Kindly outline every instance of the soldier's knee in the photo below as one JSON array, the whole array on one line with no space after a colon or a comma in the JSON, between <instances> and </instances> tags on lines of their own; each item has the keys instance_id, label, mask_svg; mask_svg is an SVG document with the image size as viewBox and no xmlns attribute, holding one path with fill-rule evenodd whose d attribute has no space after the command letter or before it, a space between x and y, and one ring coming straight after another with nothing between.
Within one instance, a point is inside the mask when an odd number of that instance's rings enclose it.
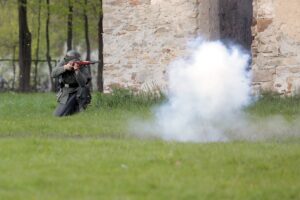
<instances>
[{"instance_id":1,"label":"soldier's knee","mask_svg":"<svg viewBox=\"0 0 300 200\"><path fill-rule=\"evenodd\" d=\"M65 105L61 104L58 104L56 109L55 110L53 114L54 116L59 117L65 116L66 110L66 109Z\"/></svg>"},{"instance_id":2,"label":"soldier's knee","mask_svg":"<svg viewBox=\"0 0 300 200\"><path fill-rule=\"evenodd\" d=\"M64 113L58 110L55 110L53 114L55 117L60 117L64 116Z\"/></svg>"}]
</instances>

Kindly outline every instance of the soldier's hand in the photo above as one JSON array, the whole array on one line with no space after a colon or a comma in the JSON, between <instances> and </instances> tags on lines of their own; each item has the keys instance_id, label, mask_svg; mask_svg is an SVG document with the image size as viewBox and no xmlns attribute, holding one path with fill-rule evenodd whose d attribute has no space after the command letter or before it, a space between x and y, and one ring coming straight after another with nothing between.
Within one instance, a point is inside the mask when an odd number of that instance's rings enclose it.
<instances>
[{"instance_id":1,"label":"soldier's hand","mask_svg":"<svg viewBox=\"0 0 300 200\"><path fill-rule=\"evenodd\" d=\"M74 63L73 67L75 71L79 70L80 66L79 64L75 63Z\"/></svg>"},{"instance_id":2,"label":"soldier's hand","mask_svg":"<svg viewBox=\"0 0 300 200\"><path fill-rule=\"evenodd\" d=\"M73 67L71 63L67 63L67 64L63 66L65 70L71 71L72 69L73 71Z\"/></svg>"}]
</instances>

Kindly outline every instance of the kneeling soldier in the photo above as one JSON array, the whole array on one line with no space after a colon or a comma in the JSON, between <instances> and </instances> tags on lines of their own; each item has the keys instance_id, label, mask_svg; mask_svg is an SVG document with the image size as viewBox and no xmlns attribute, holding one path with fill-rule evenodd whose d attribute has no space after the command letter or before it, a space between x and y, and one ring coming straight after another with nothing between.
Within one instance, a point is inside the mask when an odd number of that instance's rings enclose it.
<instances>
[{"instance_id":1,"label":"kneeling soldier","mask_svg":"<svg viewBox=\"0 0 300 200\"><path fill-rule=\"evenodd\" d=\"M51 77L59 79L60 86L60 90L57 94L57 98L58 104L56 109L54 115L59 117L71 115L84 110L91 101L91 97L88 85L87 85L91 79L89 72L87 67L81 67L77 64L71 62L80 61L80 54L74 50L69 50L63 60L59 62L52 72Z\"/></svg>"}]
</instances>

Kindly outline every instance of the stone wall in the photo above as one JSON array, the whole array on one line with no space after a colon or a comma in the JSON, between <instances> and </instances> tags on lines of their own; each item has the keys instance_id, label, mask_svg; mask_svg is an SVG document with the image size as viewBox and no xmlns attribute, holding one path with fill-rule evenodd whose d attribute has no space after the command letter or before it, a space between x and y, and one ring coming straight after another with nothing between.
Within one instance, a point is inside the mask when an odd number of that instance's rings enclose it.
<instances>
[{"instance_id":1,"label":"stone wall","mask_svg":"<svg viewBox=\"0 0 300 200\"><path fill-rule=\"evenodd\" d=\"M285 95L299 94L300 90L300 11L300 0L290 0L286 1L282 0L254 0L253 4L254 12L254 17L252 33L253 33L253 42L252 46L253 58L253 81L254 87L258 90L264 90L275 91Z\"/></svg>"},{"instance_id":2,"label":"stone wall","mask_svg":"<svg viewBox=\"0 0 300 200\"><path fill-rule=\"evenodd\" d=\"M208 39L228 39L236 41L249 49L252 42L253 67L253 86L256 91L265 90L275 91L287 95L300 93L300 0L294 0L187 0L103 0L104 24L104 82L105 90L109 91L112 87L129 87L137 90L155 86L162 88L166 87L166 68L173 60L186 54L186 47L187 41L200 35ZM251 22L252 24L252 36L251 33Z\"/></svg>"},{"instance_id":3,"label":"stone wall","mask_svg":"<svg viewBox=\"0 0 300 200\"><path fill-rule=\"evenodd\" d=\"M103 0L104 26L104 81L105 91L109 90L113 87L128 87L136 89L143 89L155 86L162 88L166 87L166 68L175 58L185 55L187 41L201 33L202 36L208 38L218 38L218 15L214 13L218 11L217 0L119 0Z\"/></svg>"}]
</instances>

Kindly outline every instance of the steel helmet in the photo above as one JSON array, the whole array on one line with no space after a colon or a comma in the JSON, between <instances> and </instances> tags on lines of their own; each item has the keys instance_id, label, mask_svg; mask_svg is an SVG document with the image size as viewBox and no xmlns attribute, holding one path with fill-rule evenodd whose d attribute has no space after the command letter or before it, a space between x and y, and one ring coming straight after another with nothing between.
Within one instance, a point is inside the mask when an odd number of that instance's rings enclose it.
<instances>
[{"instance_id":1,"label":"steel helmet","mask_svg":"<svg viewBox=\"0 0 300 200\"><path fill-rule=\"evenodd\" d=\"M76 60L80 60L81 55L80 54L78 51L74 50L70 50L66 53L65 57L65 61L69 62L70 61Z\"/></svg>"}]
</instances>

